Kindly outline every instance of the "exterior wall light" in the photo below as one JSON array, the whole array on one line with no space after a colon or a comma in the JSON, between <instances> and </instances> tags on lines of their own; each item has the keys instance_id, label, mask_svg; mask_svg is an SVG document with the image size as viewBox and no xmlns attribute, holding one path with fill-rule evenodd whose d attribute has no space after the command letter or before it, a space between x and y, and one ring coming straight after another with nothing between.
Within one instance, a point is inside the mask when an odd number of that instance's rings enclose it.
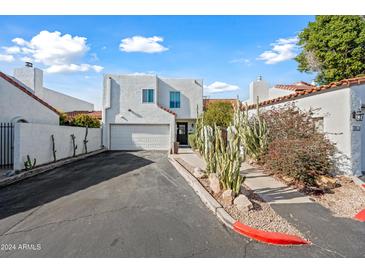
<instances>
[{"instance_id":1,"label":"exterior wall light","mask_svg":"<svg viewBox=\"0 0 365 274\"><path fill-rule=\"evenodd\" d=\"M360 110L356 111L353 111L352 114L353 119L355 119L357 121L363 121L364 113Z\"/></svg>"}]
</instances>

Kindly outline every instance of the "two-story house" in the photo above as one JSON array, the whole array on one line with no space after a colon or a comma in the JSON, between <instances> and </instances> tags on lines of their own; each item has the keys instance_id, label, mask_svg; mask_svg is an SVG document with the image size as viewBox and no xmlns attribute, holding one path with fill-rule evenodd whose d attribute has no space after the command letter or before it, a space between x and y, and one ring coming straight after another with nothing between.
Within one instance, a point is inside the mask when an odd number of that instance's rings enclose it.
<instances>
[{"instance_id":1,"label":"two-story house","mask_svg":"<svg viewBox=\"0 0 365 274\"><path fill-rule=\"evenodd\" d=\"M102 117L103 125L103 144L108 148L112 150L171 150L174 141L178 141L182 146L188 143L188 133L194 130L196 118L203 112L203 83L201 79L183 79L161 78L155 75L104 75L103 107Z\"/></svg>"}]
</instances>

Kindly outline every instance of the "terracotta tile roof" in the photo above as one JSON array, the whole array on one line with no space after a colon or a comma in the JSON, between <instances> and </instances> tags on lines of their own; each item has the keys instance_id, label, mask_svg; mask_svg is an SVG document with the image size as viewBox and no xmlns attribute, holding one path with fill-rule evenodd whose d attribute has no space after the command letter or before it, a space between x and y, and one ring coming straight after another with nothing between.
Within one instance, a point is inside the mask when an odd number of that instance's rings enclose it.
<instances>
[{"instance_id":1,"label":"terracotta tile roof","mask_svg":"<svg viewBox=\"0 0 365 274\"><path fill-rule=\"evenodd\" d=\"M231 105L235 106L237 99L209 99L205 98L207 99L203 99L203 109L206 110L209 104L217 102L221 102L233 104Z\"/></svg>"},{"instance_id":2,"label":"terracotta tile roof","mask_svg":"<svg viewBox=\"0 0 365 274\"><path fill-rule=\"evenodd\" d=\"M36 100L40 103L54 112L58 115L60 115L60 112L58 111L53 107L35 95L29 90L25 87L13 79L11 77L0 71L0 77L2 78L29 96Z\"/></svg>"},{"instance_id":3,"label":"terracotta tile roof","mask_svg":"<svg viewBox=\"0 0 365 274\"><path fill-rule=\"evenodd\" d=\"M157 105L158 107L167 112L175 116L178 115L176 113L169 109L158 104Z\"/></svg>"},{"instance_id":4,"label":"terracotta tile roof","mask_svg":"<svg viewBox=\"0 0 365 274\"><path fill-rule=\"evenodd\" d=\"M298 91L294 93L284 96L279 97L261 102L260 101L259 106L264 106L271 105L288 101L299 99L305 97L309 95L316 95L317 92L326 91L328 92L332 90L335 90L335 88L344 88L356 85L360 85L365 84L365 76L361 76L363 77L349 78L351 79L345 79L335 82L330 83L326 85L318 86L313 87L304 91ZM249 109L255 108L257 104L253 104L248 106Z\"/></svg>"},{"instance_id":5,"label":"terracotta tile roof","mask_svg":"<svg viewBox=\"0 0 365 274\"><path fill-rule=\"evenodd\" d=\"M279 84L274 86L275 88L288 90L295 91L302 91L309 90L315 87L314 85L307 83L303 81L298 82L293 84L285 85Z\"/></svg>"},{"instance_id":6,"label":"terracotta tile roof","mask_svg":"<svg viewBox=\"0 0 365 274\"><path fill-rule=\"evenodd\" d=\"M76 116L77 115L82 114L86 114L92 117L94 117L100 120L102 119L102 112L100 111L72 111L70 112L65 112L66 115L70 118L72 118Z\"/></svg>"}]
</instances>

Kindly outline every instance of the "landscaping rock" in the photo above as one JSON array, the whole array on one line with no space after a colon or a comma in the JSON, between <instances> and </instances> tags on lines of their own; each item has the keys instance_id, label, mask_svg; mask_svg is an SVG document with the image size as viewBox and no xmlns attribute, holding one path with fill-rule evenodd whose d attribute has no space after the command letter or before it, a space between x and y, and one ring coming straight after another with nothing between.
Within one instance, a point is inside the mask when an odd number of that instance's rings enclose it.
<instances>
[{"instance_id":1,"label":"landscaping rock","mask_svg":"<svg viewBox=\"0 0 365 274\"><path fill-rule=\"evenodd\" d=\"M237 198L234 199L234 204L237 208L238 210L243 211L248 211L253 208L253 206L249 199L244 195L240 194Z\"/></svg>"},{"instance_id":2,"label":"landscaping rock","mask_svg":"<svg viewBox=\"0 0 365 274\"><path fill-rule=\"evenodd\" d=\"M206 177L206 174L205 173L201 168L197 167L195 168L194 169L193 174L196 178L201 179Z\"/></svg>"},{"instance_id":3,"label":"landscaping rock","mask_svg":"<svg viewBox=\"0 0 365 274\"><path fill-rule=\"evenodd\" d=\"M219 179L217 175L218 174L212 173L209 176L209 186L210 188L215 194L220 192L221 190Z\"/></svg>"},{"instance_id":4,"label":"landscaping rock","mask_svg":"<svg viewBox=\"0 0 365 274\"><path fill-rule=\"evenodd\" d=\"M222 200L223 206L231 206L233 201L234 195L233 191L231 190L225 190L222 195Z\"/></svg>"},{"instance_id":5,"label":"landscaping rock","mask_svg":"<svg viewBox=\"0 0 365 274\"><path fill-rule=\"evenodd\" d=\"M316 182L319 186L333 188L337 186L338 184L336 178L325 176L322 175L317 178Z\"/></svg>"}]
</instances>

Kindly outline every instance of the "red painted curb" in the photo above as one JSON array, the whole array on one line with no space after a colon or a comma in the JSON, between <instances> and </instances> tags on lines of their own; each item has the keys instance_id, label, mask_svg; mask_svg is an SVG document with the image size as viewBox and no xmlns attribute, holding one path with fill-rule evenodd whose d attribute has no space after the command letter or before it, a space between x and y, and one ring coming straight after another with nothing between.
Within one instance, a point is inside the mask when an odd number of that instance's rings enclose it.
<instances>
[{"instance_id":1,"label":"red painted curb","mask_svg":"<svg viewBox=\"0 0 365 274\"><path fill-rule=\"evenodd\" d=\"M237 232L241 234L249 237L254 239L258 241L272 244L277 245L300 245L309 244L310 242L303 239L297 236L282 233L274 232L270 232L256 229L252 228L237 221L233 224L233 229Z\"/></svg>"},{"instance_id":2,"label":"red painted curb","mask_svg":"<svg viewBox=\"0 0 365 274\"><path fill-rule=\"evenodd\" d=\"M362 210L354 216L354 218L360 221L364 222L365 220L365 209Z\"/></svg>"}]
</instances>

